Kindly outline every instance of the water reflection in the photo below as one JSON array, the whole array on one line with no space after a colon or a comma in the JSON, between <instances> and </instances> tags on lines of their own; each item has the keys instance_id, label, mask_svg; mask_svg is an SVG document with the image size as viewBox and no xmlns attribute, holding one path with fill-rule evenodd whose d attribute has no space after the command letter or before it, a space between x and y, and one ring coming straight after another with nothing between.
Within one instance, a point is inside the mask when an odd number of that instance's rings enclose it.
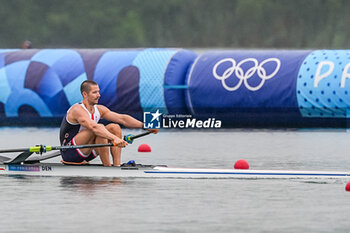
<instances>
[{"instance_id":1,"label":"water reflection","mask_svg":"<svg viewBox=\"0 0 350 233\"><path fill-rule=\"evenodd\" d=\"M60 187L64 188L65 189L74 189L78 191L89 191L100 190L104 187L108 188L111 186L118 186L123 184L124 182L120 178L112 177L61 177L60 180Z\"/></svg>"}]
</instances>

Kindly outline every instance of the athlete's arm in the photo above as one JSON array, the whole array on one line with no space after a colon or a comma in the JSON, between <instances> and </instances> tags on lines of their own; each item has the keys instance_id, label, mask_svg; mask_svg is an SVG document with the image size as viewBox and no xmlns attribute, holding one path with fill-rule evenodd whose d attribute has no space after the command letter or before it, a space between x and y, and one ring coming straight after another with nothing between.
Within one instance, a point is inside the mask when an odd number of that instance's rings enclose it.
<instances>
[{"instance_id":1,"label":"athlete's arm","mask_svg":"<svg viewBox=\"0 0 350 233\"><path fill-rule=\"evenodd\" d=\"M87 129L91 130L95 135L105 138L109 140L113 143L118 145L119 146L123 147L127 145L127 143L123 140L114 135L107 130L103 124L99 124L94 121L90 118L88 114L81 106L77 105L76 104L69 112L68 116L68 120L73 123L78 123Z\"/></svg>"},{"instance_id":2,"label":"athlete's arm","mask_svg":"<svg viewBox=\"0 0 350 233\"><path fill-rule=\"evenodd\" d=\"M140 121L134 118L129 115L125 114L121 114L111 111L106 107L102 105L98 105L98 108L100 112L102 118L103 118L110 121L121 124L128 128L143 128L143 123ZM158 129L147 129L153 133L157 133L158 131Z\"/></svg>"}]
</instances>

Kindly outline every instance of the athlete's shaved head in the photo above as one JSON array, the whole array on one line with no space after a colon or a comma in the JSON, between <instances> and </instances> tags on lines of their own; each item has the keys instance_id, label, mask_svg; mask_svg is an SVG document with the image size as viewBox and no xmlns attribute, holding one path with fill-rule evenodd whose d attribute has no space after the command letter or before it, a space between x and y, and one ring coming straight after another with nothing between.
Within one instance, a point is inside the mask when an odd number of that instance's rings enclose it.
<instances>
[{"instance_id":1,"label":"athlete's shaved head","mask_svg":"<svg viewBox=\"0 0 350 233\"><path fill-rule=\"evenodd\" d=\"M80 85L81 94L84 92L88 93L91 89L91 86L98 85L95 81L89 80L84 80L86 81L82 82L81 87Z\"/></svg>"}]
</instances>

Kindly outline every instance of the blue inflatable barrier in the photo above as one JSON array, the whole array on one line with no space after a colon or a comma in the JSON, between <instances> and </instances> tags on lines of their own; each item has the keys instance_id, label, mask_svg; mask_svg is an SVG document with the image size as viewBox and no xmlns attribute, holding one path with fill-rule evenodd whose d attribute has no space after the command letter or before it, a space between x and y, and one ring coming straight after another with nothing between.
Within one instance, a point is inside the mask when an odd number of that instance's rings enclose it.
<instances>
[{"instance_id":1,"label":"blue inflatable barrier","mask_svg":"<svg viewBox=\"0 0 350 233\"><path fill-rule=\"evenodd\" d=\"M80 92L80 84L87 79L96 81L100 87L101 98L100 103L115 111L131 114L141 120L144 112L160 108L164 114L175 109L185 109L184 95L168 88L164 89L164 85L183 84L188 68L196 56L194 52L182 49L134 49L118 50L96 49L44 49L42 50L0 50L0 119L1 125L16 124L31 124L46 123L52 120L56 124L60 121L70 106L82 100Z\"/></svg>"},{"instance_id":2,"label":"blue inflatable barrier","mask_svg":"<svg viewBox=\"0 0 350 233\"><path fill-rule=\"evenodd\" d=\"M204 52L199 56L191 50L150 48L148 49L54 49L30 50L0 49L0 125L37 125L58 124L70 106L81 101L80 84L85 80L94 80L99 84L101 96L100 103L117 112L130 114L142 121L144 112L154 112L158 111L172 115L177 114L186 118L189 115L204 122L217 122L211 118L222 121L222 127L346 127L350 117L350 50L302 50L298 51L288 50L233 50Z\"/></svg>"},{"instance_id":3,"label":"blue inflatable barrier","mask_svg":"<svg viewBox=\"0 0 350 233\"><path fill-rule=\"evenodd\" d=\"M185 83L185 79L193 63L197 56L196 54L188 50L184 50L175 54L172 58L168 65L164 78L164 95L167 108L169 114L189 114L185 101L185 91L188 87Z\"/></svg>"},{"instance_id":4,"label":"blue inflatable barrier","mask_svg":"<svg viewBox=\"0 0 350 233\"><path fill-rule=\"evenodd\" d=\"M282 51L274 50L272 51L220 51L208 52L203 54L197 58L187 79L188 89L186 93L186 102L191 114L201 118L214 117L224 120L227 124L243 125L250 123L258 125L260 121L268 124L267 119L275 122L279 119L285 121L286 117L292 119L301 118L298 107L296 92L296 78L300 67L304 59L311 51Z\"/></svg>"},{"instance_id":5,"label":"blue inflatable barrier","mask_svg":"<svg viewBox=\"0 0 350 233\"><path fill-rule=\"evenodd\" d=\"M350 51L346 50L319 50L313 52L306 57L298 73L297 86L297 91L298 103L302 116L308 118L349 118L350 102L350 81L348 80L350 77Z\"/></svg>"}]
</instances>

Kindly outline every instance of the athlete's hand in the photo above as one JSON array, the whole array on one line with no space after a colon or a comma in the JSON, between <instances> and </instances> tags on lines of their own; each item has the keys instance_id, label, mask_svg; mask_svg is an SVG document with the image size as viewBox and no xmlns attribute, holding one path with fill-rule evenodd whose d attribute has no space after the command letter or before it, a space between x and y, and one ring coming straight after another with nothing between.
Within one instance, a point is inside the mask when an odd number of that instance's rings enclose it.
<instances>
[{"instance_id":1,"label":"athlete's hand","mask_svg":"<svg viewBox=\"0 0 350 233\"><path fill-rule=\"evenodd\" d=\"M123 148L127 146L128 144L127 142L123 140L118 137L116 137L112 140L112 144L113 144L119 147Z\"/></svg>"}]
</instances>

